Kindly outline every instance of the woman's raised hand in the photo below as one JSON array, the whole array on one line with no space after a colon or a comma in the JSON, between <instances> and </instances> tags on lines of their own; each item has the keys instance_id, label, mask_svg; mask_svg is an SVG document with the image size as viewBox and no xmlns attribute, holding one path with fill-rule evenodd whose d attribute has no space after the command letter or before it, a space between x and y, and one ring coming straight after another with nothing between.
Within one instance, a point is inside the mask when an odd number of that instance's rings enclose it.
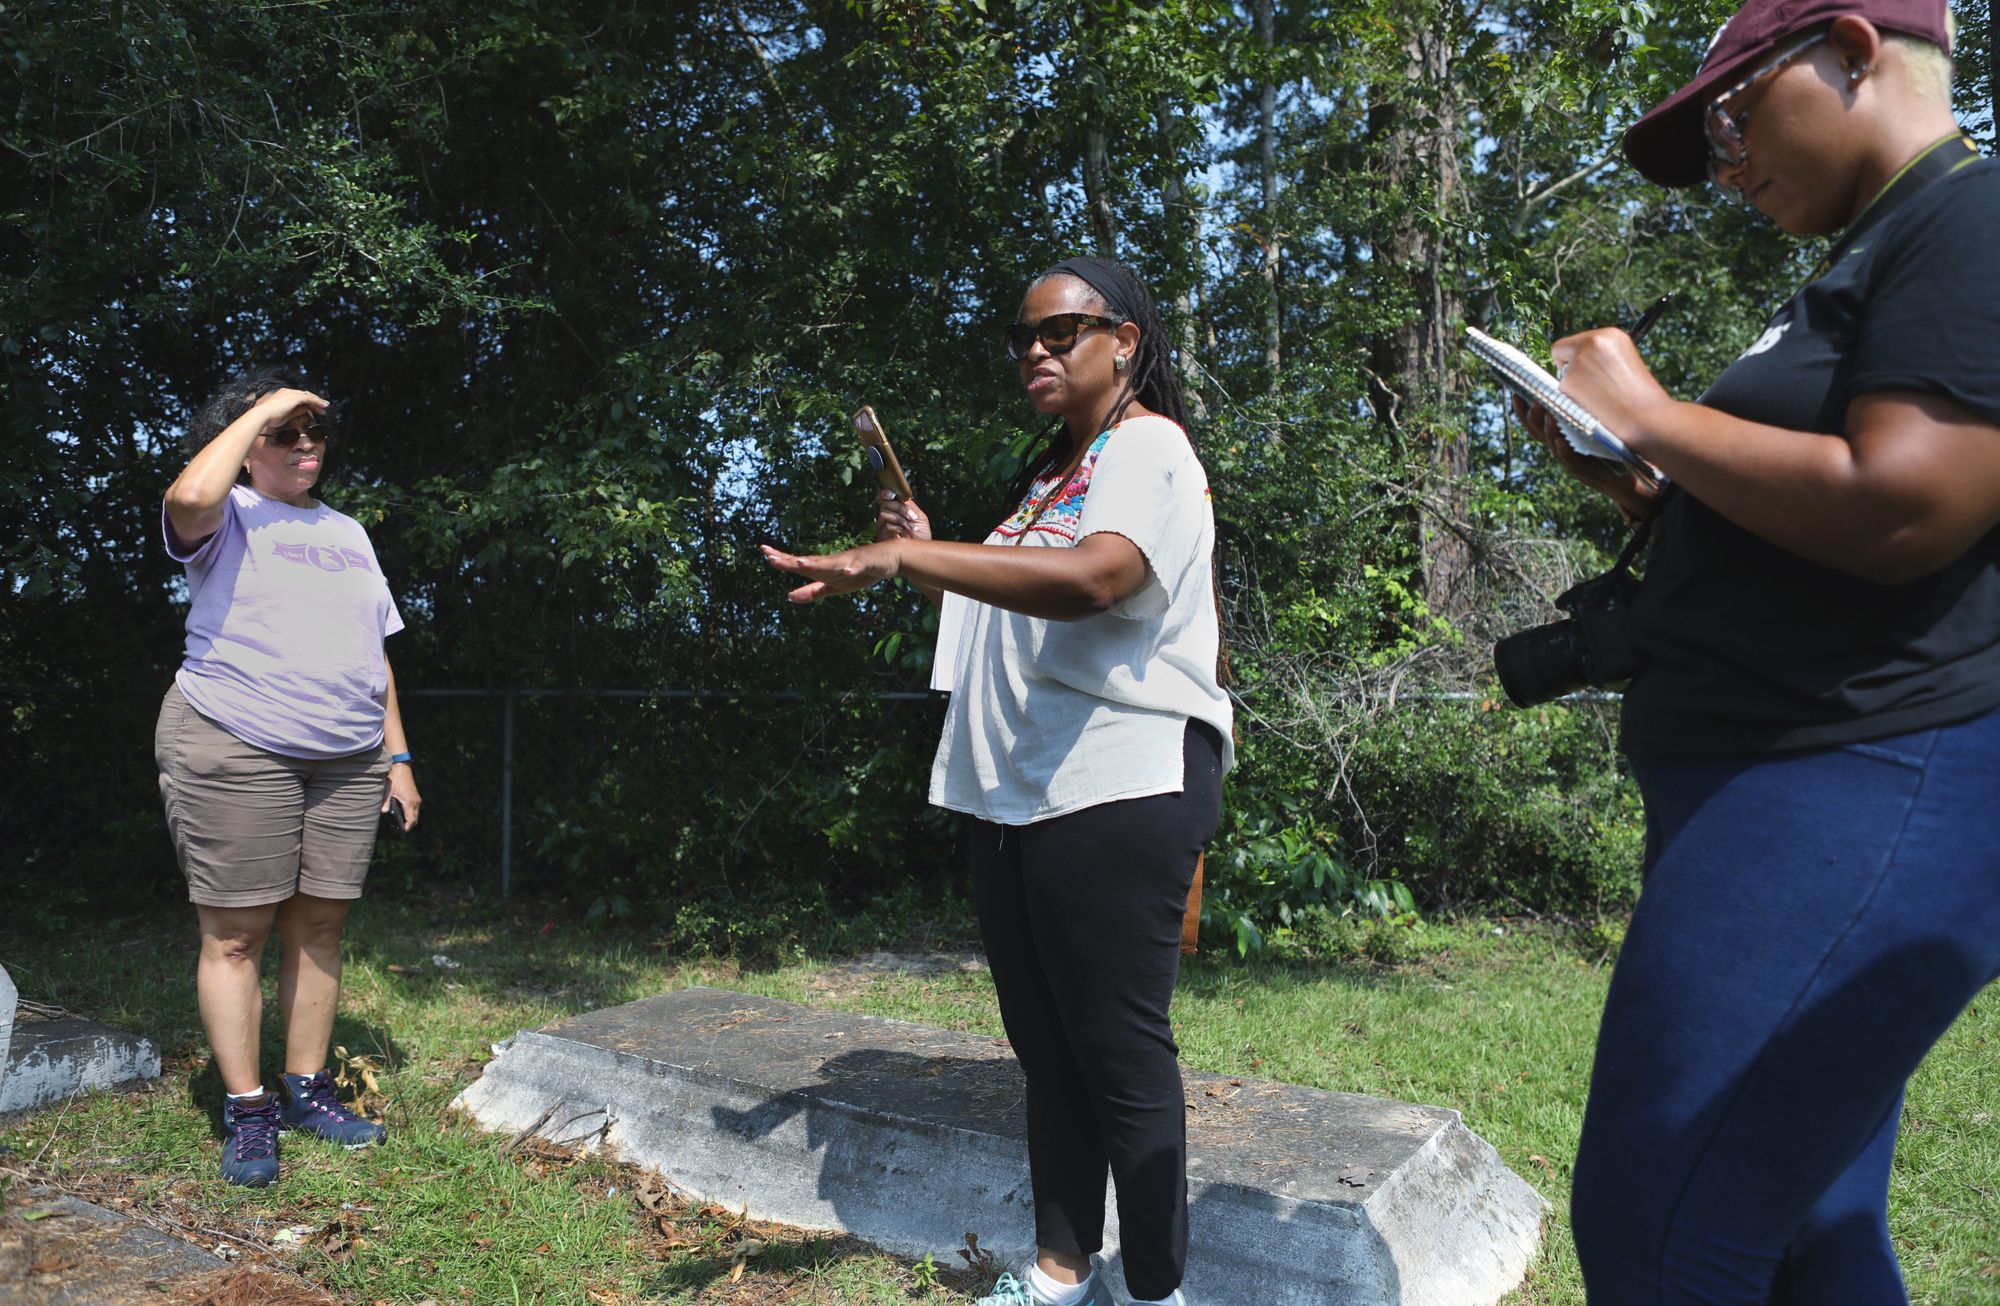
<instances>
[{"instance_id":1,"label":"woman's raised hand","mask_svg":"<svg viewBox=\"0 0 2000 1306\"><path fill-rule=\"evenodd\" d=\"M929 518L912 500L902 500L895 490L882 489L877 494L878 518L877 541L901 538L925 540L933 539Z\"/></svg>"},{"instance_id":2,"label":"woman's raised hand","mask_svg":"<svg viewBox=\"0 0 2000 1306\"><path fill-rule=\"evenodd\" d=\"M890 539L829 555L807 556L791 555L768 545L760 546L766 561L775 569L808 579L809 583L789 591L788 598L795 603L812 603L829 596L854 592L895 576L899 572L900 558L897 540Z\"/></svg>"},{"instance_id":3,"label":"woman's raised hand","mask_svg":"<svg viewBox=\"0 0 2000 1306\"><path fill-rule=\"evenodd\" d=\"M258 433L268 433L275 429L294 413L303 408L316 415L325 411L329 405L329 401L309 391L290 388L280 388L264 394L245 414L245 418L256 417Z\"/></svg>"}]
</instances>

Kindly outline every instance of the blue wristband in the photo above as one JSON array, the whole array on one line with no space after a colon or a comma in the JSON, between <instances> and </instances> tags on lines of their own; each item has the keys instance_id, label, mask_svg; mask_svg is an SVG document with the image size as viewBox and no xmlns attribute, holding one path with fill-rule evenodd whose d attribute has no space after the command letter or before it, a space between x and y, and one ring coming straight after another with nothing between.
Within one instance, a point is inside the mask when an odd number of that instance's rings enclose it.
<instances>
[{"instance_id":1,"label":"blue wristband","mask_svg":"<svg viewBox=\"0 0 2000 1306\"><path fill-rule=\"evenodd\" d=\"M400 763L404 764L408 764L412 762L412 753L405 751L391 754L389 760L391 765Z\"/></svg>"}]
</instances>

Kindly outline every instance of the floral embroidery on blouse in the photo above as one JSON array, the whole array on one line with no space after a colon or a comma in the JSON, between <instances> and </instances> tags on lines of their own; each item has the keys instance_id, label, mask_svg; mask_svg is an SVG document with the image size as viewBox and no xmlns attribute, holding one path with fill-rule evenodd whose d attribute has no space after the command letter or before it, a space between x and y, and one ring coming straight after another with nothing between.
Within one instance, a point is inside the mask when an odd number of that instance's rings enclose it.
<instances>
[{"instance_id":1,"label":"floral embroidery on blouse","mask_svg":"<svg viewBox=\"0 0 2000 1306\"><path fill-rule=\"evenodd\" d=\"M1026 534L1045 534L1071 544L1075 542L1085 499L1096 463L1114 429L1102 433L1092 442L1077 467L1058 491L1054 475L1038 478L1030 487L1016 511L996 528L996 534L1005 542L1017 542ZM1037 516L1036 508L1046 501L1046 505Z\"/></svg>"}]
</instances>

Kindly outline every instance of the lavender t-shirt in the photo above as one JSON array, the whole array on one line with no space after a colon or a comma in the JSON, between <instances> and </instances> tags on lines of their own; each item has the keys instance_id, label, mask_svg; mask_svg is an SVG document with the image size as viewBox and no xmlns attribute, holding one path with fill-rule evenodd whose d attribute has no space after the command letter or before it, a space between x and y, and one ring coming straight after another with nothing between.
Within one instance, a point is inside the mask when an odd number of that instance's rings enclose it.
<instances>
[{"instance_id":1,"label":"lavender t-shirt","mask_svg":"<svg viewBox=\"0 0 2000 1306\"><path fill-rule=\"evenodd\" d=\"M322 504L303 510L241 484L231 487L220 528L192 553L183 550L161 508L167 553L184 564L191 595L184 659L175 681L189 704L242 740L281 755L305 758L341 757L381 746L388 684L383 639L404 628L369 538L359 522Z\"/></svg>"}]
</instances>

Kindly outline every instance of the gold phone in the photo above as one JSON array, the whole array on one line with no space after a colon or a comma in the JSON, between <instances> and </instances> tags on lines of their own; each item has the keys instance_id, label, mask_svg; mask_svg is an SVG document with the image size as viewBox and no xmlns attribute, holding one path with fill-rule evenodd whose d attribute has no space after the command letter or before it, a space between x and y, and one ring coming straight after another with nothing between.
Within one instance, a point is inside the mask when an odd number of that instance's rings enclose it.
<instances>
[{"instance_id":1,"label":"gold phone","mask_svg":"<svg viewBox=\"0 0 2000 1306\"><path fill-rule=\"evenodd\" d=\"M881 424L871 406L864 405L853 414L854 429L863 446L867 460L880 488L894 491L902 501L911 500L912 494L909 483Z\"/></svg>"}]
</instances>

